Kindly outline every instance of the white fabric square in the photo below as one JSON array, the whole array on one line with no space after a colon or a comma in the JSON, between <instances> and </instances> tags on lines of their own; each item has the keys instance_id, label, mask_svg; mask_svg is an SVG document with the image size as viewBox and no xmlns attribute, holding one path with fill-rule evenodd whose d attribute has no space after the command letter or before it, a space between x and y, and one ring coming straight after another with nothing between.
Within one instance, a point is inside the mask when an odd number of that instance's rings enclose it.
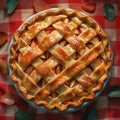
<instances>
[{"instance_id":1,"label":"white fabric square","mask_svg":"<svg viewBox=\"0 0 120 120\"><path fill-rule=\"evenodd\" d=\"M21 12L21 20L24 21L29 17L32 15L33 15L33 9L22 9Z\"/></svg>"},{"instance_id":2,"label":"white fabric square","mask_svg":"<svg viewBox=\"0 0 120 120\"><path fill-rule=\"evenodd\" d=\"M9 21L7 14L6 16L3 10L1 10L0 13L0 23L8 23Z\"/></svg>"},{"instance_id":3,"label":"white fabric square","mask_svg":"<svg viewBox=\"0 0 120 120\"><path fill-rule=\"evenodd\" d=\"M104 30L108 35L110 41L116 41L116 29L104 29Z\"/></svg>"}]
</instances>

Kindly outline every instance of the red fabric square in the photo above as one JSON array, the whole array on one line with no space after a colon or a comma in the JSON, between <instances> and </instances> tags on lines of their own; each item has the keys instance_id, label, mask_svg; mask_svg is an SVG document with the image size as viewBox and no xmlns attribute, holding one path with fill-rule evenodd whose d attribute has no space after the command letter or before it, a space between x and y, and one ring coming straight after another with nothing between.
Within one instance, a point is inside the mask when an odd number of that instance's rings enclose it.
<instances>
[{"instance_id":1,"label":"red fabric square","mask_svg":"<svg viewBox=\"0 0 120 120\"><path fill-rule=\"evenodd\" d=\"M119 29L120 29L120 16L116 16L116 28Z\"/></svg>"},{"instance_id":2,"label":"red fabric square","mask_svg":"<svg viewBox=\"0 0 120 120\"><path fill-rule=\"evenodd\" d=\"M68 0L70 4L71 3L82 3L83 0Z\"/></svg>"},{"instance_id":3,"label":"red fabric square","mask_svg":"<svg viewBox=\"0 0 120 120\"><path fill-rule=\"evenodd\" d=\"M0 116L0 120L6 120L6 116Z\"/></svg>"},{"instance_id":4,"label":"red fabric square","mask_svg":"<svg viewBox=\"0 0 120 120\"><path fill-rule=\"evenodd\" d=\"M9 24L10 28L10 32L14 32L22 23L22 21L18 21L14 22L10 22Z\"/></svg>"},{"instance_id":5,"label":"red fabric square","mask_svg":"<svg viewBox=\"0 0 120 120\"><path fill-rule=\"evenodd\" d=\"M0 26L0 31L7 33L9 32L9 23L1 23Z\"/></svg>"},{"instance_id":6,"label":"red fabric square","mask_svg":"<svg viewBox=\"0 0 120 120\"><path fill-rule=\"evenodd\" d=\"M116 37L117 41L120 41L120 28L116 30Z\"/></svg>"},{"instance_id":7,"label":"red fabric square","mask_svg":"<svg viewBox=\"0 0 120 120\"><path fill-rule=\"evenodd\" d=\"M113 65L117 66L119 63L118 64L119 54L119 50L120 48L118 47L117 47L120 43L119 41L110 41L111 46L113 54Z\"/></svg>"},{"instance_id":8,"label":"red fabric square","mask_svg":"<svg viewBox=\"0 0 120 120\"><path fill-rule=\"evenodd\" d=\"M46 1L46 2L51 4L56 3L56 4L59 3L60 0L43 0Z\"/></svg>"},{"instance_id":9,"label":"red fabric square","mask_svg":"<svg viewBox=\"0 0 120 120\"><path fill-rule=\"evenodd\" d=\"M118 108L119 109L113 108L109 108L108 111L108 116L106 117L111 118L115 118L113 119L118 118L120 117L120 109ZM115 100L112 101L115 103ZM118 102L118 101L117 100L117 102Z\"/></svg>"},{"instance_id":10,"label":"red fabric square","mask_svg":"<svg viewBox=\"0 0 120 120\"><path fill-rule=\"evenodd\" d=\"M32 0L19 0L19 4L18 4L20 9L31 9L33 7L32 2Z\"/></svg>"},{"instance_id":11,"label":"red fabric square","mask_svg":"<svg viewBox=\"0 0 120 120\"><path fill-rule=\"evenodd\" d=\"M95 15L97 16L94 16L94 18L100 25L104 30L105 27L105 22L104 24L105 21L104 16L98 15L100 16Z\"/></svg>"},{"instance_id":12,"label":"red fabric square","mask_svg":"<svg viewBox=\"0 0 120 120\"><path fill-rule=\"evenodd\" d=\"M110 78L110 80L108 84L110 86L120 85L120 78Z\"/></svg>"},{"instance_id":13,"label":"red fabric square","mask_svg":"<svg viewBox=\"0 0 120 120\"><path fill-rule=\"evenodd\" d=\"M81 6L82 5L78 3L76 4L71 4L73 3L69 4L69 6L72 10L73 9L80 11L82 10Z\"/></svg>"},{"instance_id":14,"label":"red fabric square","mask_svg":"<svg viewBox=\"0 0 120 120\"><path fill-rule=\"evenodd\" d=\"M21 19L21 10L16 10L13 14L9 16L9 21L11 22L16 21L20 21Z\"/></svg>"},{"instance_id":15,"label":"red fabric square","mask_svg":"<svg viewBox=\"0 0 120 120\"><path fill-rule=\"evenodd\" d=\"M120 66L120 41L117 41L116 44L117 44L116 48L117 46L117 50L116 53L117 51L118 60L118 64L116 65Z\"/></svg>"},{"instance_id":16,"label":"red fabric square","mask_svg":"<svg viewBox=\"0 0 120 120\"><path fill-rule=\"evenodd\" d=\"M116 19L112 20L114 21L108 21L106 18L105 20L105 26L106 30L108 28L116 29Z\"/></svg>"}]
</instances>

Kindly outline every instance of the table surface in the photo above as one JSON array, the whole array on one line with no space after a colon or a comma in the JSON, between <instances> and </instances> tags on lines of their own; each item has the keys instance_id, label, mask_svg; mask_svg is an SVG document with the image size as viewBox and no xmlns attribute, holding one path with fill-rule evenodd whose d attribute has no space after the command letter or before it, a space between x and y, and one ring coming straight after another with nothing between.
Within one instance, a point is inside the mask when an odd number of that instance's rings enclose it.
<instances>
[{"instance_id":1,"label":"table surface","mask_svg":"<svg viewBox=\"0 0 120 120\"><path fill-rule=\"evenodd\" d=\"M111 98L107 97L106 93L109 86L118 85L120 86L120 76L119 72L120 68L120 61L119 63L120 57L120 53L119 55L120 47L120 39L119 35L120 31L120 11L118 8L117 4L117 0L112 0L108 3L112 3L115 8L116 17L113 21L109 21L105 19L103 15L102 8L103 4L105 3L104 0L96 0L96 10L94 14L86 13L88 14L94 18L100 24L104 31L108 34L113 53L114 57L113 64L110 81L109 82L103 92L91 106L93 106L97 109L98 113L98 116L99 120L120 120L120 98ZM85 111L89 106L86 107L78 111L73 113L59 114L55 114L45 113L32 107L19 97L16 92L10 81L10 79L9 75L4 75L0 72L0 90L2 89L6 89L12 93L15 97L15 104L11 106L7 106L2 104L0 104L0 120L14 120L15 118L14 119L15 112L21 109L27 110L32 116L34 120L42 119L45 120L68 120L82 120L82 116L85 112ZM32 0L24 0L19 0L18 6L17 7L15 11L12 15L5 15L4 12L4 6L5 0L0 0L1 4L0 5L0 31L8 33L12 35L14 32L21 24L24 20L35 13L33 9ZM70 8L78 10L81 10L81 0L53 0L45 0L48 4L50 8L57 7L61 7ZM7 50L8 44L7 44L3 46L5 47L0 47L0 58L8 59L7 58ZM43 5L41 9L45 9ZM9 44L10 40L10 38L8 42Z\"/></svg>"}]
</instances>

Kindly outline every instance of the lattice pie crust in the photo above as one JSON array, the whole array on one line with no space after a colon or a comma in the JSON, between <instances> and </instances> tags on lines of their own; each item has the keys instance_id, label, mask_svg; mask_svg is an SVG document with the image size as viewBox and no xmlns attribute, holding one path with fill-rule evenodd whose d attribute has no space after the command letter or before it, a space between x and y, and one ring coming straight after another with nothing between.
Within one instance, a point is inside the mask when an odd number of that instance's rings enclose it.
<instances>
[{"instance_id":1,"label":"lattice pie crust","mask_svg":"<svg viewBox=\"0 0 120 120\"><path fill-rule=\"evenodd\" d=\"M112 63L110 58L111 50L108 44L108 37L105 33L101 28L98 23L93 20L90 16L85 15L78 11L60 8L55 10L50 9L40 14L35 15L30 21L24 23L21 29L17 30L14 35L14 41L10 49L10 66L12 69L12 75L11 73L12 80L16 82L19 90L24 96L26 100L33 100L36 105L44 105L47 109L52 110L55 108L61 111L65 110L69 107L77 107L81 105L84 101L93 100L95 97L95 92L101 89L105 80L108 76L108 73Z\"/></svg>"}]
</instances>

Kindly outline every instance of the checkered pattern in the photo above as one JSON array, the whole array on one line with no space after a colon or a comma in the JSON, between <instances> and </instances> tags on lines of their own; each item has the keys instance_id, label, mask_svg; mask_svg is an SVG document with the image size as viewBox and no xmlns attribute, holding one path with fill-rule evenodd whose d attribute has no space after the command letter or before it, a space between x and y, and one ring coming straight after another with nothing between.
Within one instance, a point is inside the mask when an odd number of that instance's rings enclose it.
<instances>
[{"instance_id":1,"label":"checkered pattern","mask_svg":"<svg viewBox=\"0 0 120 120\"><path fill-rule=\"evenodd\" d=\"M95 13L90 15L94 17L96 21L100 22L99 23L102 27L108 34L113 52L114 56L113 65L113 69L112 69L110 82L107 85L103 92L98 98L92 105L93 106L98 110L99 120L120 120L120 98L108 98L106 95L106 91L109 86L116 85L120 85L120 72L119 74L120 68L120 57L119 53L120 49L120 36L119 38L120 30L120 10L118 10L117 4L118 3L114 0L109 1L114 5L116 12L116 17L114 21L109 21L104 18L102 11L102 5L104 4L104 0L96 0L97 5ZM74 113L61 114L57 114L53 115L49 113L44 113L43 111L37 110L29 105L18 96L14 88L10 82L10 78L9 75L2 75L0 72L0 95L4 92L9 92L15 96L16 100L15 99L15 104L12 106L7 106L0 104L0 120L14 120L14 116L16 111L20 109L24 109L28 111L33 117L34 120L42 119L45 120L62 120L82 120L82 115L83 115L85 111L89 106L86 107ZM15 12L11 15L5 15L3 9L4 4L6 0L3 0L0 5L0 31L6 32L12 35L12 34L19 26L23 21L34 13L32 4L32 0L24 0L19 0L19 3ZM80 3L81 5L81 0L73 0L75 1L69 0L45 0L51 8L52 7L69 7L74 9L81 10ZM7 50L8 44L7 44L2 47L0 47L0 58L5 59L7 59Z\"/></svg>"}]
</instances>

